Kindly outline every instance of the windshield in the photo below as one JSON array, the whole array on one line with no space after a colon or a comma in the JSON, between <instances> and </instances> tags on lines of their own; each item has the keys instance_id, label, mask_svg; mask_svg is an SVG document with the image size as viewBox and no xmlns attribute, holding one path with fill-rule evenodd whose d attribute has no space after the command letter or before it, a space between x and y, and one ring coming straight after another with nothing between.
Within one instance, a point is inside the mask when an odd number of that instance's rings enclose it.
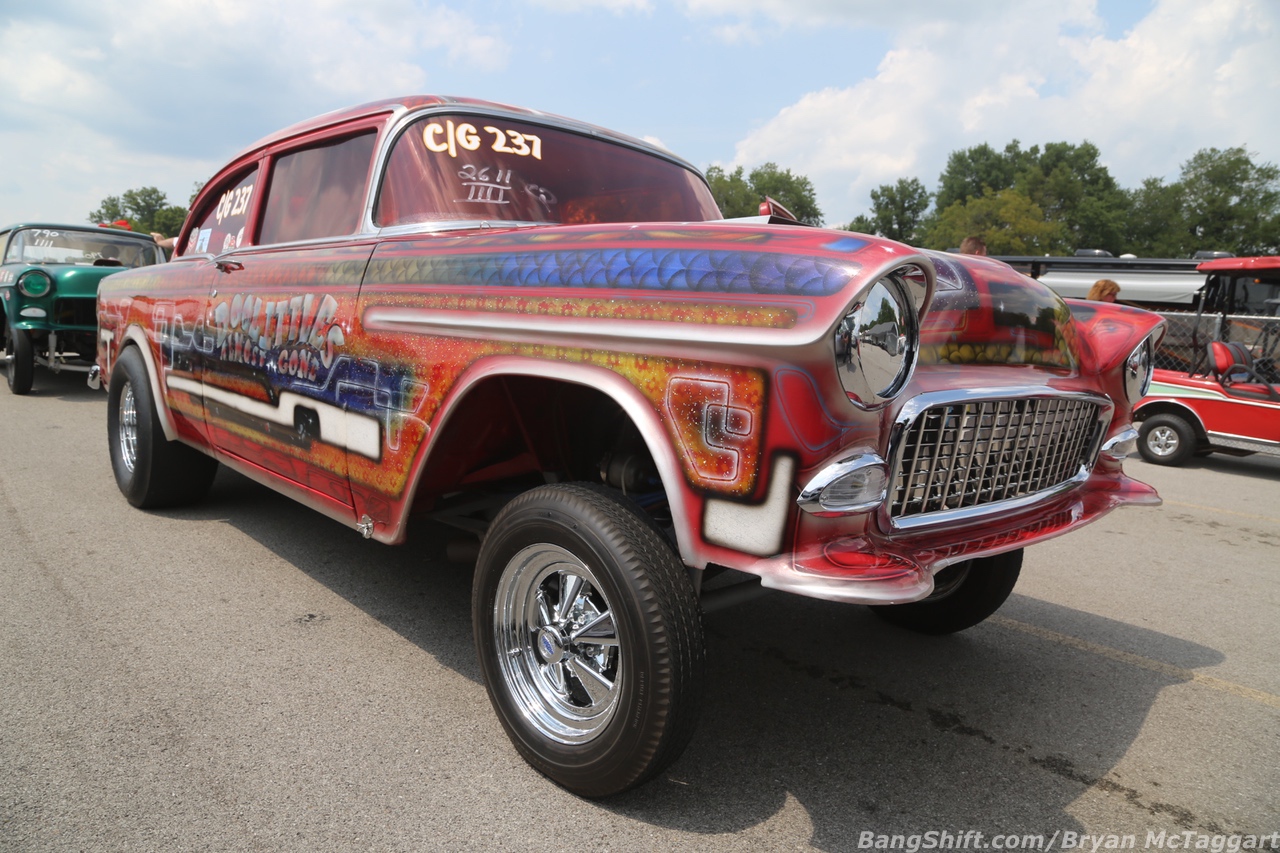
<instances>
[{"instance_id":1,"label":"windshield","mask_svg":"<svg viewBox=\"0 0 1280 853\"><path fill-rule=\"evenodd\" d=\"M388 160L373 217L380 227L435 221L481 220L575 224L651 221L703 221L721 218L706 184L695 173L671 161L609 141L522 122L470 115L433 115L414 122L399 136Z\"/></svg>"},{"instance_id":2,"label":"windshield","mask_svg":"<svg viewBox=\"0 0 1280 853\"><path fill-rule=\"evenodd\" d=\"M67 264L136 267L158 263L158 247L151 243L117 236L105 231L54 229L33 229L20 229L13 235L4 258L4 263L53 264Z\"/></svg>"}]
</instances>

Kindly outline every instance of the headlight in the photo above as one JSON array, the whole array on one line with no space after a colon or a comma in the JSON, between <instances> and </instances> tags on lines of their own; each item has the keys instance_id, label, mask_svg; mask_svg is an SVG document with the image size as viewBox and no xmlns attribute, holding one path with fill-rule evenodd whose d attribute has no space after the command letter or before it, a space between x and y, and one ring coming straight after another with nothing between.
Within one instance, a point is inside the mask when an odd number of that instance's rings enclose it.
<instances>
[{"instance_id":1,"label":"headlight","mask_svg":"<svg viewBox=\"0 0 1280 853\"><path fill-rule=\"evenodd\" d=\"M40 270L31 270L22 274L17 281L17 288L24 295L33 298L42 297L49 293L52 288L52 280L47 273Z\"/></svg>"},{"instance_id":2,"label":"headlight","mask_svg":"<svg viewBox=\"0 0 1280 853\"><path fill-rule=\"evenodd\" d=\"M912 297L904 270L880 279L862 294L834 331L834 348L838 374L845 391L866 406L881 405L896 396L906 384L915 365L919 340L916 302Z\"/></svg>"},{"instance_id":3,"label":"headlight","mask_svg":"<svg viewBox=\"0 0 1280 853\"><path fill-rule=\"evenodd\" d=\"M1153 374L1153 344L1149 336L1129 355L1124 364L1124 379L1126 395L1130 403L1135 403L1148 393Z\"/></svg>"}]
</instances>

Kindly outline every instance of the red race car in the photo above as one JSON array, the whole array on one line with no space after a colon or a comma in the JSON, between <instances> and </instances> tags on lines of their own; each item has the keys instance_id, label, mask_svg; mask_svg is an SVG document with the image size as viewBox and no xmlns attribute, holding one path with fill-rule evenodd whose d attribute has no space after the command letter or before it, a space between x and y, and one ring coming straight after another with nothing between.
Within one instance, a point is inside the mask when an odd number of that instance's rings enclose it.
<instances>
[{"instance_id":1,"label":"red race car","mask_svg":"<svg viewBox=\"0 0 1280 853\"><path fill-rule=\"evenodd\" d=\"M1158 465L1181 465L1196 455L1219 452L1237 455L1264 453L1280 455L1280 393L1276 359L1280 352L1280 293L1280 256L1218 259L1201 264L1197 269L1210 275L1201 296L1201 314L1219 314L1212 341L1192 341L1184 370L1156 369L1149 395L1136 406L1134 417L1141 421L1139 448L1143 458Z\"/></svg>"}]
</instances>

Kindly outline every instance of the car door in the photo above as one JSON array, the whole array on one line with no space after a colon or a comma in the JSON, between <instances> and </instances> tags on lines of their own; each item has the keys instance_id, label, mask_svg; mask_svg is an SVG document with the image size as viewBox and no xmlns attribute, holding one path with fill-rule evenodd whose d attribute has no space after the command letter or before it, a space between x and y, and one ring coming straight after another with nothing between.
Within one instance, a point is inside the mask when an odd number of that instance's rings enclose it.
<instances>
[{"instance_id":1,"label":"car door","mask_svg":"<svg viewBox=\"0 0 1280 853\"><path fill-rule=\"evenodd\" d=\"M220 456L249 474L287 480L302 489L294 496L345 519L353 516L347 454L377 457L381 445L378 421L351 411L345 397L353 356L350 349L360 280L376 239L359 233L377 131L366 128L331 134L270 152L264 163L266 192L250 189L248 201L227 200L229 211L244 203L254 229L245 231L215 230L209 239L224 242L209 262L212 273L206 314L212 334L203 377L205 414L213 443ZM253 242L244 236L257 231Z\"/></svg>"}]
</instances>

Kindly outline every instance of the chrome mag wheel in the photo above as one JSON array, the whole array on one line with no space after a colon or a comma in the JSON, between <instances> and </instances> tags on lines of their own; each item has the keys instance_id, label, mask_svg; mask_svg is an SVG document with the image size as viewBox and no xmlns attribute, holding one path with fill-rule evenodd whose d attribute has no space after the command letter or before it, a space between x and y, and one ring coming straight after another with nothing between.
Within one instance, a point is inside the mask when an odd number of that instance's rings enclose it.
<instances>
[{"instance_id":1,"label":"chrome mag wheel","mask_svg":"<svg viewBox=\"0 0 1280 853\"><path fill-rule=\"evenodd\" d=\"M608 725L616 712L625 673L612 609L590 567L563 547L543 542L521 549L507 564L498 582L494 607L494 635L501 675L523 716L544 736L562 744L583 744L597 737Z\"/></svg>"},{"instance_id":2,"label":"chrome mag wheel","mask_svg":"<svg viewBox=\"0 0 1280 853\"><path fill-rule=\"evenodd\" d=\"M135 470L137 458L138 421L136 400L131 383L125 383L120 396L118 439L121 456L121 460L130 473Z\"/></svg>"}]
</instances>

